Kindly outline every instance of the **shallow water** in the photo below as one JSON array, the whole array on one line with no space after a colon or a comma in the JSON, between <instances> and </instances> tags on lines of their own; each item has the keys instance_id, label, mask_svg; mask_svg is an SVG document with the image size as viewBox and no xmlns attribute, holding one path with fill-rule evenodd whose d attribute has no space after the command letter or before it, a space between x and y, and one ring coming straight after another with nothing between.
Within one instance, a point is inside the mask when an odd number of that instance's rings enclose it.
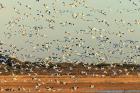
<instances>
[{"instance_id":1,"label":"shallow water","mask_svg":"<svg viewBox=\"0 0 140 93\"><path fill-rule=\"evenodd\" d=\"M84 91L84 93L88 92L89 93L140 93L140 90L100 90L96 91L92 90L94 91Z\"/></svg>"}]
</instances>

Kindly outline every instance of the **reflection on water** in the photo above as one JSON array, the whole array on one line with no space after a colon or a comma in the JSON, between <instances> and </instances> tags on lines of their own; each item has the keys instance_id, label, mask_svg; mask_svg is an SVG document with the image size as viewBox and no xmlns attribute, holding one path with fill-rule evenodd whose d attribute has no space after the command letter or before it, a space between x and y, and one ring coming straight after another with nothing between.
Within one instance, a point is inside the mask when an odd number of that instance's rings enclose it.
<instances>
[{"instance_id":1,"label":"reflection on water","mask_svg":"<svg viewBox=\"0 0 140 93\"><path fill-rule=\"evenodd\" d=\"M85 91L82 93L87 93L85 92L90 93L140 93L140 90L100 90L96 91L95 90L91 91Z\"/></svg>"}]
</instances>

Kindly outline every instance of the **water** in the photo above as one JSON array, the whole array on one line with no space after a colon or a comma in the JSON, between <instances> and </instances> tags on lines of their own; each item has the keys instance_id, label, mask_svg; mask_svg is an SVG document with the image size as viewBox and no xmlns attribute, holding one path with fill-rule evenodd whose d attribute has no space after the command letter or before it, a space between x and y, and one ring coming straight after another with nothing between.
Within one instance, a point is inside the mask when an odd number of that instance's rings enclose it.
<instances>
[{"instance_id":1,"label":"water","mask_svg":"<svg viewBox=\"0 0 140 93\"><path fill-rule=\"evenodd\" d=\"M90 93L140 93L140 90L100 90L96 91L92 90L94 91L85 91L82 93L87 93L85 92Z\"/></svg>"}]
</instances>

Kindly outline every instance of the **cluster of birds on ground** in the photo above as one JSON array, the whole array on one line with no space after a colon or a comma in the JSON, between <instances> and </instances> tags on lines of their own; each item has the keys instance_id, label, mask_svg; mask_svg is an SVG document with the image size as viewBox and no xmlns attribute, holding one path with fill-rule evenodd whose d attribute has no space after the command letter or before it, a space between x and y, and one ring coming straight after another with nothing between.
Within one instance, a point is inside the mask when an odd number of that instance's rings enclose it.
<instances>
[{"instance_id":1,"label":"cluster of birds on ground","mask_svg":"<svg viewBox=\"0 0 140 93\"><path fill-rule=\"evenodd\" d=\"M1 86L0 89L1 92L34 92L61 92L65 90L66 88L72 92L76 92L78 90L82 88L88 88L89 90L92 89L96 89L96 85L94 83L84 84L81 87L78 83L77 84L79 76L78 78L77 75L69 75L71 74L67 73L67 78L68 76L69 80L73 81L74 83L70 85L68 80L63 78L61 80L61 76L60 74L62 69L64 68L59 69L57 65L54 65L53 67L56 71L57 69L56 73L51 73L50 78L47 80L43 80L40 75L34 72L33 74L31 70L30 71L27 75L26 73L27 80L25 77L22 82L26 84L24 85L25 84L18 85L18 87L11 87ZM119 77L118 75L122 73L129 76L132 73L137 73L135 69L138 69L135 67L126 68L128 67L122 68L124 67L122 67L118 69L117 67L121 67L116 65L115 64L110 66L97 66L93 67L86 64L81 64L83 70L79 70L81 71L81 75L94 77L98 77L102 78L106 77L106 74L111 73L111 76L115 76ZM10 77L9 75L10 81L11 82L19 82L19 77L17 76L21 76L23 75L18 75L14 73L14 70ZM3 78L0 82L1 84L5 84L5 83L9 82L9 79ZM71 71L76 72L74 67L70 66L69 68L66 64L66 68L70 69L69 73ZM89 72L84 70L84 69L88 69L89 71L91 68L93 73L89 75L89 74L86 73ZM29 87L25 86L28 82L30 82ZM138 77L140 77L140 73L139 73ZM56 78L51 78L51 76L54 77ZM110 72L107 71L110 70ZM100 73L97 72L99 71ZM140 71L140 69L138 70ZM43 71L42 69L41 71ZM74 68L74 71L73 70ZM32 83L34 84L31 84Z\"/></svg>"},{"instance_id":2,"label":"cluster of birds on ground","mask_svg":"<svg viewBox=\"0 0 140 93\"><path fill-rule=\"evenodd\" d=\"M22 81L23 85L18 85L12 86L6 87L8 86L0 86L0 91L3 92L43 92L61 92L65 91L66 87L69 91L74 92L75 92L80 89L84 88L92 89L96 89L97 86L93 83L86 84L86 83L81 86L80 86L78 82L79 76L89 76L94 78L95 77L99 77L101 78L108 77L108 73L110 77L122 77L118 75L130 76L133 75L140 77L140 64L139 66L137 65L134 66L130 65L129 66L117 64L110 64L112 65L107 64L93 65L85 64L81 63L76 65L77 64L64 63L54 64L50 64L43 69L41 68L43 67L37 64L35 65L32 64L32 65L28 63L25 67L20 69L19 71L21 71L19 75L14 72L18 71L17 70L16 66L12 66L13 68L12 73L7 80L6 76L5 78L1 78L1 82L0 80L1 85L3 85L6 83L18 82L21 83L21 79L22 78L24 79ZM51 71L49 77L43 78L47 80L43 80L42 76L44 75L44 76ZM63 78L62 74L64 72L66 73L63 75L67 75L67 78L69 78L69 80ZM38 72L39 70L39 73L38 73L31 68L35 67ZM50 71L44 72L47 69ZM22 74L23 75L26 75L26 79L25 76L22 77ZM73 84L70 84L71 81L73 81ZM74 74L75 72L77 73L78 71L78 74ZM24 85L28 84L28 87ZM7 73L6 71L6 69L4 73ZM54 70L56 71L52 71L52 69ZM45 73L43 74L42 75L41 73ZM0 74L4 74L2 73L0 73ZM24 73L21 72L23 71ZM15 69L16 71L14 71ZM79 73L80 71L80 75ZM41 75L40 77L40 73ZM20 79L20 75L21 77ZM61 77L62 75L62 79ZM29 83L30 81L30 85ZM25 73L27 74L24 74ZM15 87L16 86L18 87Z\"/></svg>"},{"instance_id":3,"label":"cluster of birds on ground","mask_svg":"<svg viewBox=\"0 0 140 93\"><path fill-rule=\"evenodd\" d=\"M107 62L111 63L115 62L126 63L140 63L138 62L140 55L140 41L134 38L136 33L138 33L137 27L139 26L140 20L133 16L133 20L131 21L121 18L117 16L113 15L114 17L111 16L111 13L114 12L118 15L123 16L129 16L132 12L136 13L139 12L139 7L140 1L136 0L128 0L124 1L120 0L117 0L118 5L124 7L123 3L128 2L134 7L130 9L128 8L121 9L123 8L114 9L114 10L110 7L102 8L96 7L93 2L92 6L89 5L89 0L66 0L68 1L62 0L32 0L36 6L40 7L35 7L29 3L24 2L19 0L15 0L15 6L13 6L13 10L14 14L10 20L5 25L6 31L3 31L3 33L5 40L9 40L8 43L0 40L0 52L23 60L23 61L32 60L35 62L45 61L43 62L73 62L77 63L81 62L86 63L98 63ZM0 2L0 10L5 9L7 6ZM10 40L15 38L15 42L10 42ZM109 19L109 17L113 17ZM131 35L133 38L131 39Z\"/></svg>"},{"instance_id":4,"label":"cluster of birds on ground","mask_svg":"<svg viewBox=\"0 0 140 93\"><path fill-rule=\"evenodd\" d=\"M67 81L59 79L61 77L57 76L56 78L51 79L51 78L46 81L45 81L41 78L36 75L32 76L28 75L30 76L26 79L22 79L24 80L22 81L25 85L30 82L31 84L28 85L29 87L26 86L25 88L23 84L23 87L22 85L17 87L9 87L1 86L0 89L1 92L14 92L12 93L17 92L38 92L36 93L41 92L62 92L66 90L65 88L67 88L67 86L71 87L67 89L71 92L76 92L80 87L77 83L76 85L77 80L76 82L76 78L75 76L71 76L69 77L71 81L75 82L75 84L74 85L70 85L69 82L70 81ZM11 81L12 82L17 82L15 81L19 82L19 78L15 75L14 74L9 78ZM90 85L86 85L85 88L87 88L94 89L95 87L95 85L93 84L88 84ZM0 83L3 84L5 84L8 80L5 79L7 78L3 78ZM84 86L83 84L82 88ZM54 86L52 85L55 84ZM65 87L62 87L63 86Z\"/></svg>"},{"instance_id":5,"label":"cluster of birds on ground","mask_svg":"<svg viewBox=\"0 0 140 93\"><path fill-rule=\"evenodd\" d=\"M27 62L21 62L18 60L13 58L7 57L9 56L0 55L0 63L1 61L0 68L0 74L3 75L9 75L14 73L18 75L27 75L32 76L32 74L41 75L59 76L66 75L76 75L74 76L82 75L87 76L100 77L104 77L109 76L114 77L118 76L127 75L125 76L132 75L139 76L140 74L140 65L134 64L118 64L120 63L107 64L103 63L99 64L94 65L96 64L74 63L56 63L50 62L46 63L42 62L33 62L35 63Z\"/></svg>"}]
</instances>

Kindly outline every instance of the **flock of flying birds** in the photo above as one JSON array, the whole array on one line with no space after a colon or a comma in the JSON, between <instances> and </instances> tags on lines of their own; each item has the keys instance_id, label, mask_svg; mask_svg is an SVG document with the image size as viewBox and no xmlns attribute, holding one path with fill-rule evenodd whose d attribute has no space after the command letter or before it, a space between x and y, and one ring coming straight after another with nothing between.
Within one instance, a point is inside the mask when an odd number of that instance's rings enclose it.
<instances>
[{"instance_id":1,"label":"flock of flying birds","mask_svg":"<svg viewBox=\"0 0 140 93\"><path fill-rule=\"evenodd\" d=\"M138 60L140 56L140 44L139 40L136 40L134 35L139 31L134 27L138 27L140 24L140 19L135 19L135 16L133 17L134 21L130 21L116 16L116 15L126 16L134 12L139 12L140 8L139 7L140 1L136 0L116 0L118 4L123 7L123 3L127 2L128 3L135 8L129 9L124 9L120 8L112 10L110 6L104 8L98 8L93 2L92 6L88 5L90 0L50 0L52 1L46 0L31 0L35 3L33 5L29 3L23 2L19 0L15 0L15 6L12 7L14 14L10 19L5 25L6 31L3 31L3 36L8 43L4 41L0 40L0 49L1 53L10 55L11 56L16 57L25 61L31 60L36 61L66 62L76 62L95 63L106 62L113 63L111 62L130 63L139 63ZM0 3L0 10L7 8L6 4ZM117 14L115 15L111 15L112 11ZM134 39L129 38L129 36L133 36ZM14 38L14 42L9 42Z\"/></svg>"},{"instance_id":2,"label":"flock of flying birds","mask_svg":"<svg viewBox=\"0 0 140 93\"><path fill-rule=\"evenodd\" d=\"M88 63L100 63L104 62L111 63L139 63L140 51L140 41L135 38L135 36L138 32L137 28L140 26L140 19L133 17L131 21L120 16L126 16L135 13L140 12L140 0L115 0L118 6L124 7L126 1L128 3L134 8L128 9L130 8L122 8L114 9L109 6L105 8L99 8L94 5L94 2L91 6L90 0L30 0L34 3L27 3L21 0L15 0L15 6L11 7L14 14L10 19L5 25L6 30L3 32L3 36L0 36L0 38L5 38L6 42L0 39L0 52L3 54L18 58L24 61L28 61L28 60L36 62L62 62L81 63L79 62ZM7 5L4 3L0 2L0 11L6 9ZM38 82L35 87L37 90L42 84ZM46 90L53 91L53 88L47 86ZM76 90L78 87L73 85L72 90ZM11 89L7 88L5 91L12 91ZM19 88L19 90L25 90L25 88ZM34 79L41 80L35 76ZM94 88L94 84L89 87ZM106 0L107 2L111 2L111 0ZM133 38L129 38L129 36L133 36ZM63 82L64 86L67 82ZM3 87L0 91L4 91ZM11 40L14 39L14 42ZM126 68L126 72L128 72Z\"/></svg>"}]
</instances>

